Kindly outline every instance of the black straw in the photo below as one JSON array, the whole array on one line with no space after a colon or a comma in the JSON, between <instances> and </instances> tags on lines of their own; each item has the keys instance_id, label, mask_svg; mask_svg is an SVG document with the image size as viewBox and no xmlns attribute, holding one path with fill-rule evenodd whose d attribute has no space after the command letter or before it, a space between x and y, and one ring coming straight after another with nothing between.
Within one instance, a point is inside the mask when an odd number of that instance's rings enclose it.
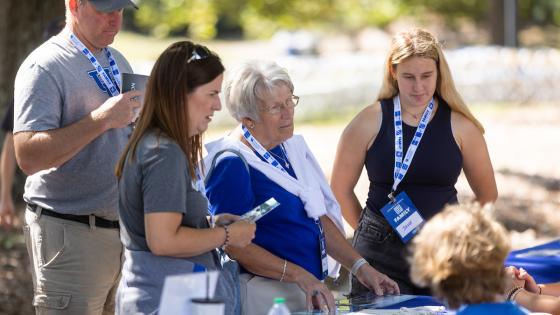
<instances>
[{"instance_id":1,"label":"black straw","mask_svg":"<svg viewBox=\"0 0 560 315\"><path fill-rule=\"evenodd\" d=\"M208 278L210 278L209 273L210 272L206 271L206 299L208 302L209 298L209 283L210 279Z\"/></svg>"}]
</instances>

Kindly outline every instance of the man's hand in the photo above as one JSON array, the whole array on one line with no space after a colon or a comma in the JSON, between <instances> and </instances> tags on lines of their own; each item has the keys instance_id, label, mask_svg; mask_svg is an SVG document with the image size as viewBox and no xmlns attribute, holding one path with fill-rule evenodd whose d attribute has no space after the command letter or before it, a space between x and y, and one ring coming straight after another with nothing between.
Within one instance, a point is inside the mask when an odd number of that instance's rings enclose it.
<instances>
[{"instance_id":1,"label":"man's hand","mask_svg":"<svg viewBox=\"0 0 560 315\"><path fill-rule=\"evenodd\" d=\"M91 112L94 120L100 120L105 122L107 129L120 128L124 127L132 123L136 116L136 109L140 108L142 104L140 103L139 98L144 92L136 90L135 91L131 91L109 98L98 108Z\"/></svg>"},{"instance_id":2,"label":"man's hand","mask_svg":"<svg viewBox=\"0 0 560 315\"><path fill-rule=\"evenodd\" d=\"M8 229L13 227L15 220L16 216L15 215L15 208L13 202L14 201L7 201L3 199L1 200L0 201L0 227L3 227Z\"/></svg>"}]
</instances>

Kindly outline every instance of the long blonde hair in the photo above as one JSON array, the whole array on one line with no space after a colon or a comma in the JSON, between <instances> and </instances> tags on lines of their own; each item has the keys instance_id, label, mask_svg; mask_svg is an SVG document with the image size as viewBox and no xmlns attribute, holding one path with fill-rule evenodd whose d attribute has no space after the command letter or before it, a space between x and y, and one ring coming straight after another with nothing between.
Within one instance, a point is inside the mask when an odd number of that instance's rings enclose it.
<instances>
[{"instance_id":1,"label":"long blonde hair","mask_svg":"<svg viewBox=\"0 0 560 315\"><path fill-rule=\"evenodd\" d=\"M474 123L483 134L484 129L481 123L477 120L469 109L456 89L451 73L450 69L444 55L440 44L434 35L427 31L419 28L415 28L407 31L397 33L392 40L390 51L387 57L384 68L384 76L381 88L378 97L378 101L395 97L399 92L397 81L392 74L395 72L397 65L412 57L420 57L432 59L436 62L438 73L436 89L437 96L442 99L449 105L452 110L461 114Z\"/></svg>"},{"instance_id":2,"label":"long blonde hair","mask_svg":"<svg viewBox=\"0 0 560 315\"><path fill-rule=\"evenodd\" d=\"M186 155L188 163L188 167L191 178L195 178L195 169L202 156L202 135L188 136L189 127L188 118L187 94L194 91L197 87L212 81L225 71L219 57L205 47L188 41L181 41L170 45L158 58L152 70L147 83L144 104L133 133L118 162L115 171L117 178L121 176L128 155L131 161L135 155L136 148L143 135L150 130L156 130L174 140ZM193 61L195 55L199 57Z\"/></svg>"}]
</instances>

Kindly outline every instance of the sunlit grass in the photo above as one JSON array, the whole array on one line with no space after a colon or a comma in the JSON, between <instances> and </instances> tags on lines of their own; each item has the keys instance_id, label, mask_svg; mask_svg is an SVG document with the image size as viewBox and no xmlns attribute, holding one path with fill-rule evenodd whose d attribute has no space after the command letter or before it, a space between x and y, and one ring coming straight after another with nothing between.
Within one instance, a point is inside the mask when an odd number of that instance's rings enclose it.
<instances>
[{"instance_id":1,"label":"sunlit grass","mask_svg":"<svg viewBox=\"0 0 560 315\"><path fill-rule=\"evenodd\" d=\"M172 43L185 40L193 40L186 37L157 38L152 36L144 35L125 31L121 31L111 46L117 49L132 63L138 62L155 61L160 54ZM253 59L274 59L275 55L274 48L268 41L233 40L222 40L204 41L194 40L194 42L208 47L219 55L225 64L242 60Z\"/></svg>"},{"instance_id":2,"label":"sunlit grass","mask_svg":"<svg viewBox=\"0 0 560 315\"><path fill-rule=\"evenodd\" d=\"M139 61L155 61L164 49L172 43L178 40L182 40L185 38L171 38L159 39L154 37L123 31L117 36L112 46L121 52L130 62Z\"/></svg>"}]
</instances>

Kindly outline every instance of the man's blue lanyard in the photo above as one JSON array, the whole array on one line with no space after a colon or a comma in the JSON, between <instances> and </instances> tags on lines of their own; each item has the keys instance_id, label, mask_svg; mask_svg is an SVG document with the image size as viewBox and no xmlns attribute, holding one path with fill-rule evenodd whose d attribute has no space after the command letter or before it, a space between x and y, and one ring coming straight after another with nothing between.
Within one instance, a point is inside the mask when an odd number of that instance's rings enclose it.
<instances>
[{"instance_id":1,"label":"man's blue lanyard","mask_svg":"<svg viewBox=\"0 0 560 315\"><path fill-rule=\"evenodd\" d=\"M249 144L258 154L264 158L267 163L280 170L288 173L277 160L273 157L271 153L267 150L259 143L257 139L254 138L250 132L246 127L242 125L243 136Z\"/></svg>"},{"instance_id":2,"label":"man's blue lanyard","mask_svg":"<svg viewBox=\"0 0 560 315\"><path fill-rule=\"evenodd\" d=\"M118 86L115 86L110 78L98 61L88 48L72 33L70 35L70 39L75 46L86 56L96 70L98 76L102 81L111 96L115 96L120 94L121 79L121 75L116 62L108 48L103 49L109 61L109 64L114 78Z\"/></svg>"},{"instance_id":3,"label":"man's blue lanyard","mask_svg":"<svg viewBox=\"0 0 560 315\"><path fill-rule=\"evenodd\" d=\"M407 151L403 162L403 139L402 120L400 99L399 94L393 98L394 106L394 121L395 143L394 183L391 192L388 197L392 200L394 199L394 193L406 174L409 168L416 151L422 138L434 108L434 101L433 97L425 110L418 125L411 143Z\"/></svg>"}]
</instances>

